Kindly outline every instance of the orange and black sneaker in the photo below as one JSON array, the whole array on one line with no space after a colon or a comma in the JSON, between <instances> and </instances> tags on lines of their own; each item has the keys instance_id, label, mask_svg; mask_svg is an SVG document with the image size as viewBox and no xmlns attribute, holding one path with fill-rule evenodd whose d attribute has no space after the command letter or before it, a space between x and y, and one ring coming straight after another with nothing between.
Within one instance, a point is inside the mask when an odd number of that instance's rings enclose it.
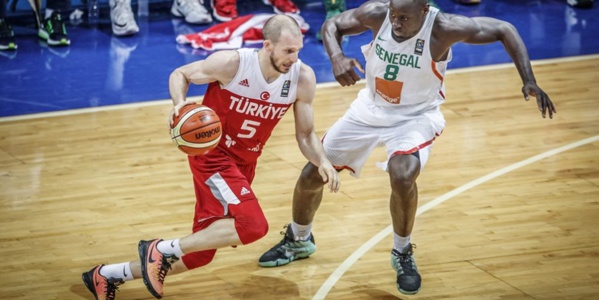
<instances>
[{"instance_id":1,"label":"orange and black sneaker","mask_svg":"<svg viewBox=\"0 0 599 300\"><path fill-rule=\"evenodd\" d=\"M105 265L98 265L89 271L82 274L82 279L85 285L94 296L96 300L113 300L117 297L115 295L119 285L125 283L121 279L109 278L104 277L100 273L100 269Z\"/></svg>"},{"instance_id":2,"label":"orange and black sneaker","mask_svg":"<svg viewBox=\"0 0 599 300\"><path fill-rule=\"evenodd\" d=\"M138 250L140 258L143 281L149 292L155 297L159 299L163 297L163 286L165 278L171 268L172 264L180 259L174 255L165 255L157 249L157 244L163 239L154 239L156 240L144 241L140 241L138 245Z\"/></svg>"}]
</instances>

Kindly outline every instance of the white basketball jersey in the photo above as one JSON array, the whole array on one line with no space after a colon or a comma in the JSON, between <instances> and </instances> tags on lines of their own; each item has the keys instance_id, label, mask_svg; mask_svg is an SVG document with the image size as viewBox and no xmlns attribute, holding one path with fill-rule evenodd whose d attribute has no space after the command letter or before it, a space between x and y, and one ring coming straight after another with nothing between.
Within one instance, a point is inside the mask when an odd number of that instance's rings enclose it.
<instances>
[{"instance_id":1,"label":"white basketball jersey","mask_svg":"<svg viewBox=\"0 0 599 300\"><path fill-rule=\"evenodd\" d=\"M376 126L390 126L409 119L427 112L436 111L443 102L445 97L444 78L447 64L451 59L451 50L446 61L435 62L430 53L430 38L435 18L440 10L431 7L419 32L413 37L400 43L396 42L392 36L392 26L389 20L389 11L378 33L370 44L361 47L366 60L366 87L359 92L357 100L352 103L350 110L353 118L365 123Z\"/></svg>"}]
</instances>

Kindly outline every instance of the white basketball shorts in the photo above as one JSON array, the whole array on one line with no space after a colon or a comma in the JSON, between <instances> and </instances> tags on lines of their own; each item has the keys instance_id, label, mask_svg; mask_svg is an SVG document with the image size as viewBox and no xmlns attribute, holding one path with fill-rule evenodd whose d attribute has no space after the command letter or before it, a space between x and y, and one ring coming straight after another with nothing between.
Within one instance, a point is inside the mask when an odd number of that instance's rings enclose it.
<instances>
[{"instance_id":1,"label":"white basketball shorts","mask_svg":"<svg viewBox=\"0 0 599 300\"><path fill-rule=\"evenodd\" d=\"M386 146L387 162L380 165L386 172L388 159L397 154L409 154L419 151L421 170L426 163L430 154L432 144L436 137L440 135L446 124L440 110L425 113L391 126L372 126L357 120L348 112L341 118L328 130L323 138L323 147L328 158L337 169L348 169L353 177L358 177L363 166L375 147Z\"/></svg>"}]
</instances>

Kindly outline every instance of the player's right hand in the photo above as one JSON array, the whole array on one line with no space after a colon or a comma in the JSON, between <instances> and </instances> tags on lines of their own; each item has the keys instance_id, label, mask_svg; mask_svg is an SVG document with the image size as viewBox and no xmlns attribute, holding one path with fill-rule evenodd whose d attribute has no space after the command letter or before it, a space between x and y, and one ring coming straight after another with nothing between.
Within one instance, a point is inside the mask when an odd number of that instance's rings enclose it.
<instances>
[{"instance_id":1,"label":"player's right hand","mask_svg":"<svg viewBox=\"0 0 599 300\"><path fill-rule=\"evenodd\" d=\"M330 190L330 192L338 192L338 191L340 187L340 180L338 172L332 165L330 162L326 161L326 162L320 164L319 168L318 166L318 171L324 182L328 183L328 186Z\"/></svg>"},{"instance_id":2,"label":"player's right hand","mask_svg":"<svg viewBox=\"0 0 599 300\"><path fill-rule=\"evenodd\" d=\"M189 100L184 100L186 101L182 101L173 106L169 115L168 123L168 127L171 128L174 122L174 118L179 115L179 112L182 107L189 104L195 104L196 102L197 101Z\"/></svg>"},{"instance_id":3,"label":"player's right hand","mask_svg":"<svg viewBox=\"0 0 599 300\"><path fill-rule=\"evenodd\" d=\"M349 86L354 84L362 78L356 73L355 68L356 68L362 73L364 73L364 69L358 60L353 58L348 58L343 55L339 55L331 57L333 68L333 72L336 80L343 86Z\"/></svg>"}]
</instances>

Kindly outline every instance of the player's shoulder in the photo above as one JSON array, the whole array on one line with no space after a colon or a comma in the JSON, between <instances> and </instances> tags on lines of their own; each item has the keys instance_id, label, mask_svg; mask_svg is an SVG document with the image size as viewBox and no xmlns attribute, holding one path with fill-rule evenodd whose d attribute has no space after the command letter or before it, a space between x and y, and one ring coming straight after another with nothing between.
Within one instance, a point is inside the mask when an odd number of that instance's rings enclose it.
<instances>
[{"instance_id":1,"label":"player's shoulder","mask_svg":"<svg viewBox=\"0 0 599 300\"><path fill-rule=\"evenodd\" d=\"M240 57L239 53L235 50L223 50L212 53L206 60L209 64L209 68L212 72L215 78L222 83L225 84L235 76L238 71L240 64Z\"/></svg>"},{"instance_id":2,"label":"player's shoulder","mask_svg":"<svg viewBox=\"0 0 599 300\"><path fill-rule=\"evenodd\" d=\"M433 30L443 33L447 33L456 32L462 30L467 27L472 23L472 20L468 17L462 15L440 12L439 12L435 19L435 29Z\"/></svg>"},{"instance_id":3,"label":"player's shoulder","mask_svg":"<svg viewBox=\"0 0 599 300\"><path fill-rule=\"evenodd\" d=\"M300 68L297 85L297 101L312 101L316 88L316 79L315 74L313 70L309 65L302 63Z\"/></svg>"},{"instance_id":4,"label":"player's shoulder","mask_svg":"<svg viewBox=\"0 0 599 300\"><path fill-rule=\"evenodd\" d=\"M298 80L298 84L300 87L305 84L315 84L316 80L315 74L313 68L308 65L304 63L301 63L299 73Z\"/></svg>"},{"instance_id":5,"label":"player's shoulder","mask_svg":"<svg viewBox=\"0 0 599 300\"><path fill-rule=\"evenodd\" d=\"M211 60L223 63L223 66L227 66L227 64L232 64L239 65L240 59L240 55L238 51L236 50L222 50L215 52L208 57Z\"/></svg>"}]
</instances>

